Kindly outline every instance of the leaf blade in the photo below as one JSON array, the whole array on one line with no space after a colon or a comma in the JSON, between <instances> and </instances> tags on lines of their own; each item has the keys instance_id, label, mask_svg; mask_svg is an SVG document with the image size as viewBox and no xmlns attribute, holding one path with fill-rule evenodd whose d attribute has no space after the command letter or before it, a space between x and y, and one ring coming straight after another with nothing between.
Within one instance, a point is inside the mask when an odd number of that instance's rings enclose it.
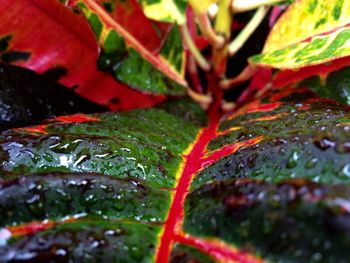
<instances>
[{"instance_id":1,"label":"leaf blade","mask_svg":"<svg viewBox=\"0 0 350 263\"><path fill-rule=\"evenodd\" d=\"M316 65L350 55L350 50L348 42L346 41L349 37L349 19L350 15L347 1L342 0L330 1L303 0L294 2L278 21L273 28L270 33L262 54L254 56L250 59L250 63L282 69L294 69L312 65Z\"/></svg>"},{"instance_id":2,"label":"leaf blade","mask_svg":"<svg viewBox=\"0 0 350 263\"><path fill-rule=\"evenodd\" d=\"M171 67L167 62L158 55L153 54L148 50L124 28L119 24L99 5L93 1L87 0L77 0L72 3L78 5L94 29L96 22L101 32L95 32L98 41L103 48L105 45L106 37L113 32L122 39L117 43L121 43L123 47L116 47L115 50L124 50L132 55L124 54L127 58L126 60L116 61L116 67L120 69L115 71L115 75L118 79L121 73L124 77L128 76L129 82L122 78L121 80L137 88L144 89L150 91L148 83L152 83L153 79L152 74L156 75L157 82L162 84L165 88L152 90L154 92L164 93L166 90L167 82L163 75L181 86L187 87L187 84L183 76L184 72L184 62L181 63L181 67L180 72L177 72L174 67ZM142 64L141 70L137 68L133 69L137 72L145 70L145 74L146 80L136 83L130 83L130 69L141 62ZM169 85L174 87L174 92L178 94L184 93L184 89L181 90L181 87L176 87L176 85ZM178 56L184 61L183 51L176 55Z\"/></svg>"},{"instance_id":3,"label":"leaf blade","mask_svg":"<svg viewBox=\"0 0 350 263\"><path fill-rule=\"evenodd\" d=\"M78 93L96 103L108 106L113 110L120 109L126 110L139 107L152 106L164 100L164 97L147 95L142 94L122 84L115 81L112 76L96 69L96 61L98 57L98 47L88 26L83 18L65 7L57 0L39 1L35 0L27 1L20 0L15 2L11 1L4 1L0 8L1 13L5 14L1 22L0 34L0 38L11 36L11 40L7 43L7 48L0 53L5 54L12 51L21 52L29 52L31 55L27 61L17 61L12 64L28 68L39 73L44 73L53 69L59 68L66 69L67 74L60 78L60 83L68 87L75 87ZM95 87L99 84L104 87L104 93ZM129 99L131 96L133 100Z\"/></svg>"}]
</instances>

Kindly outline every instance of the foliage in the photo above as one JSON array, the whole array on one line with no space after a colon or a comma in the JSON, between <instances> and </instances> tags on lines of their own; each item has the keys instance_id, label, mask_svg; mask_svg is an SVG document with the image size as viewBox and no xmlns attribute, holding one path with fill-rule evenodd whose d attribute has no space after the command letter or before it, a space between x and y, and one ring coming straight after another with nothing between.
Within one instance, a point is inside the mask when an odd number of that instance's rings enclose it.
<instances>
[{"instance_id":1,"label":"foliage","mask_svg":"<svg viewBox=\"0 0 350 263\"><path fill-rule=\"evenodd\" d=\"M346 1L301 0L291 1L266 0L206 1L164 0L159 1L137 0L6 1L0 7L3 18L0 22L0 53L2 61L56 76L62 84L73 88L80 94L113 110L130 110L60 116L47 120L38 125L6 130L0 134L0 255L4 262L30 261L135 262L307 262L346 262L349 257L350 118L349 57L348 47L349 5ZM267 16L273 26L261 54L249 58L250 64L234 79L226 79L228 57L236 55ZM235 103L226 103L223 90L251 80ZM241 11L249 18L245 26L238 22ZM274 23L277 14L281 17Z\"/></svg>"}]
</instances>

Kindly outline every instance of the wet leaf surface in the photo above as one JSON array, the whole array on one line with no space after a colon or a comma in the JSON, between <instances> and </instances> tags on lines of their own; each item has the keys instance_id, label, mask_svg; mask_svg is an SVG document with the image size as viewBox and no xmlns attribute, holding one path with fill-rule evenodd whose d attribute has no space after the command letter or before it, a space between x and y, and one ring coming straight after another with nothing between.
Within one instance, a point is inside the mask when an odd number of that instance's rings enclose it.
<instances>
[{"instance_id":1,"label":"wet leaf surface","mask_svg":"<svg viewBox=\"0 0 350 263\"><path fill-rule=\"evenodd\" d=\"M91 113L100 111L107 111L107 108L89 101L81 97L72 91L61 85L53 81L46 76L42 76L23 68L0 63L0 128L1 130L38 123L42 120L54 117L60 115L78 113Z\"/></svg>"},{"instance_id":2,"label":"wet leaf surface","mask_svg":"<svg viewBox=\"0 0 350 263\"><path fill-rule=\"evenodd\" d=\"M210 108L207 115L191 100L176 100L163 104L156 108L117 113L64 116L40 126L4 131L1 136L1 164L0 211L2 224L0 254L8 263L26 254L26 260L39 260L74 258L84 252L91 260L110 259L117 256L132 261L210 262L215 261L258 262L263 260L297 262L311 260L315 262L346 262L349 240L348 226L349 138L350 124L348 107L330 100L319 98L307 88L288 87L284 89L274 89L230 114L222 115L216 103ZM108 239L104 233L121 229L123 234ZM146 233L147 241L139 243L139 239Z\"/></svg>"}]
</instances>

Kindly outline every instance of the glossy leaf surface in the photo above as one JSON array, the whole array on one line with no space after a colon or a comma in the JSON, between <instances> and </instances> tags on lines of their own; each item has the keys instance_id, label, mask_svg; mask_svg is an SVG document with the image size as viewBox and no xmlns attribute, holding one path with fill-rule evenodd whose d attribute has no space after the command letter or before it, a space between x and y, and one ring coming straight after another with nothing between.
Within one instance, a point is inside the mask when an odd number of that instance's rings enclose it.
<instances>
[{"instance_id":1,"label":"glossy leaf surface","mask_svg":"<svg viewBox=\"0 0 350 263\"><path fill-rule=\"evenodd\" d=\"M348 1L338 0L334 1L312 0L295 1L281 17L271 31L262 54L251 58L251 63L282 69L298 68L306 66L319 64L333 60L337 58L348 56L350 53L350 47L348 41L350 31L349 27L350 17L350 6Z\"/></svg>"},{"instance_id":2,"label":"glossy leaf surface","mask_svg":"<svg viewBox=\"0 0 350 263\"><path fill-rule=\"evenodd\" d=\"M37 124L44 119L50 118L64 114L71 114L79 112L84 113L89 113L107 111L107 108L101 106L93 103L79 96L71 90L67 89L61 85L51 80L49 76L42 76L26 69L10 65L4 64L0 62L0 128L1 130L33 124Z\"/></svg>"},{"instance_id":3,"label":"glossy leaf surface","mask_svg":"<svg viewBox=\"0 0 350 263\"><path fill-rule=\"evenodd\" d=\"M281 88L290 85L306 86L321 97L324 98L329 98L337 101L341 103L350 105L349 94L349 78L348 74L349 70L349 57L337 59L331 62L320 65L308 66L297 71L291 70L280 71L273 75L272 84L273 85Z\"/></svg>"},{"instance_id":4,"label":"glossy leaf surface","mask_svg":"<svg viewBox=\"0 0 350 263\"><path fill-rule=\"evenodd\" d=\"M107 106L112 109L131 109L137 107L152 106L156 103L161 101L165 98L142 94L118 82L108 73L102 72L96 69L96 62L98 58L98 46L90 29L84 18L65 7L57 0L49 0L45 1L37 0L21 0L15 1L7 0L1 2L0 9L1 16L0 39L0 60L25 67L40 73L48 72L56 77L64 85L68 87L75 87L78 93L94 102Z\"/></svg>"},{"instance_id":5,"label":"glossy leaf surface","mask_svg":"<svg viewBox=\"0 0 350 263\"><path fill-rule=\"evenodd\" d=\"M186 150L189 145L195 138L199 129L197 121L192 121L192 113L195 117L196 112L201 112L198 107L193 107L193 112L179 112L186 117L179 117L170 109L153 109L127 112L118 114L114 113L107 113L100 115L82 116L82 121L77 125L74 117L65 119L58 118L58 124L54 121L40 127L43 132L37 134L32 132L35 127L28 129L22 128L4 133L2 159L2 175L10 176L24 174L36 174L50 171L61 172L94 172L122 178L131 177L145 180L148 184L163 188L171 188L175 186L177 169L182 159L180 154ZM185 109L189 102L185 101L181 107ZM18 140L14 141L15 136Z\"/></svg>"},{"instance_id":6,"label":"glossy leaf surface","mask_svg":"<svg viewBox=\"0 0 350 263\"><path fill-rule=\"evenodd\" d=\"M208 110L208 116L195 104L187 99L169 102L153 109L135 110L130 112L60 117L55 121L39 126L2 132L0 143L1 173L3 180L0 185L1 237L0 255L8 261L27 255L27 260L77 258L80 254L95 260L112 260L116 257L135 262L179 262L189 260L204 262L222 261L257 262L264 260L298 262L311 259L325 262L344 261L348 256L348 188L350 173L349 142L350 120L349 110L341 104L318 98L308 88L289 88L281 90L276 89L230 114L222 116L216 103Z\"/></svg>"}]
</instances>

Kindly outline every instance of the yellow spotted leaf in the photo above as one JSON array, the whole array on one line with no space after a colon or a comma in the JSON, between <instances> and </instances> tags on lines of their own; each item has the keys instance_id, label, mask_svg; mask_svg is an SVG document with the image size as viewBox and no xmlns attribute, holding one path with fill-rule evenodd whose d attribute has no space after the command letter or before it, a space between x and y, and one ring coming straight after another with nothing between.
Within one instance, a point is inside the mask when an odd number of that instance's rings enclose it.
<instances>
[{"instance_id":1,"label":"yellow spotted leaf","mask_svg":"<svg viewBox=\"0 0 350 263\"><path fill-rule=\"evenodd\" d=\"M284 14L280 18L271 31L261 55L254 56L249 60L253 63L283 69L304 67L304 66L320 64L340 57L344 57L350 55L350 42L348 41L350 34L350 2L342 0L331 1L321 0L300 0L294 2Z\"/></svg>"}]
</instances>

